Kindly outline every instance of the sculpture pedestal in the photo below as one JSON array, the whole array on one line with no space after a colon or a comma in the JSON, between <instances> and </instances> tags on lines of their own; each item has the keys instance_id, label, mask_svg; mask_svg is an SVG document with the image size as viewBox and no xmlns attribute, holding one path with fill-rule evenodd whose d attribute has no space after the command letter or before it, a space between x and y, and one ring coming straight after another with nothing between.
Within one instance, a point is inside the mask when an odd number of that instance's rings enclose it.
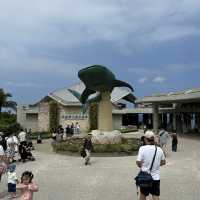
<instances>
[{"instance_id":1,"label":"sculpture pedestal","mask_svg":"<svg viewBox=\"0 0 200 200\"><path fill-rule=\"evenodd\" d=\"M102 92L101 95L101 101L99 102L98 111L98 129L104 132L109 132L113 130L113 126L112 111L112 105L110 99L110 92L108 91L106 92Z\"/></svg>"},{"instance_id":2,"label":"sculpture pedestal","mask_svg":"<svg viewBox=\"0 0 200 200\"><path fill-rule=\"evenodd\" d=\"M92 136L92 143L97 144L117 144L121 143L121 136L122 138L121 132L117 130L111 131L104 131L98 130L94 130L91 132Z\"/></svg>"}]
</instances>

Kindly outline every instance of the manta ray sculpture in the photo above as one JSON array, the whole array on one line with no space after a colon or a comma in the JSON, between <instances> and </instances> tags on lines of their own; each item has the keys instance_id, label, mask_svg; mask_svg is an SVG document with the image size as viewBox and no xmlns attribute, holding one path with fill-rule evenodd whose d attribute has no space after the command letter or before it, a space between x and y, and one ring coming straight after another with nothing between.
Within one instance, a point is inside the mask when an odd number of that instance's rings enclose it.
<instances>
[{"instance_id":1,"label":"manta ray sculpture","mask_svg":"<svg viewBox=\"0 0 200 200\"><path fill-rule=\"evenodd\" d=\"M95 65L82 69L78 72L78 76L80 79L85 85L85 89L82 94L70 89L69 90L72 94L78 98L83 105L88 105L91 101L96 101L100 102L99 105L102 108L106 106L101 106L101 100L102 102L106 102L108 111L112 118L112 106L110 102L110 95L114 88L117 87L127 87L131 89L133 92L133 89L131 85L127 83L120 80L117 80L115 76L109 69L104 66L98 65ZM89 96L94 93L98 93L98 94L95 98L89 99ZM107 109L99 109L100 110L98 111L103 110L105 111ZM105 128L106 130L112 128ZM111 125L113 124L110 121Z\"/></svg>"}]
</instances>

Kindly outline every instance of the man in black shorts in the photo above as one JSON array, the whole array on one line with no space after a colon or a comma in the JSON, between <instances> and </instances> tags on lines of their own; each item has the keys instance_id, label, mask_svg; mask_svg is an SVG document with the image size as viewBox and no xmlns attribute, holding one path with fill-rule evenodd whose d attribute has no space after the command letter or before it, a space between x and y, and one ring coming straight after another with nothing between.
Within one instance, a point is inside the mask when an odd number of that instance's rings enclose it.
<instances>
[{"instance_id":1,"label":"man in black shorts","mask_svg":"<svg viewBox=\"0 0 200 200\"><path fill-rule=\"evenodd\" d=\"M157 149L154 162L153 161L153 166L151 172L150 171L151 165L155 152L156 147L155 144L155 136L153 132L151 131L146 131L145 135L144 133L145 140L145 144L147 145L140 147L136 163L139 168L140 166L141 171L145 171L150 173L153 179L153 183L152 187L150 187L140 188L140 200L146 200L146 198L150 193L152 196L153 200L159 200L160 192L160 166L165 165L165 163L166 163L164 154L161 148L159 147L157 147Z\"/></svg>"}]
</instances>

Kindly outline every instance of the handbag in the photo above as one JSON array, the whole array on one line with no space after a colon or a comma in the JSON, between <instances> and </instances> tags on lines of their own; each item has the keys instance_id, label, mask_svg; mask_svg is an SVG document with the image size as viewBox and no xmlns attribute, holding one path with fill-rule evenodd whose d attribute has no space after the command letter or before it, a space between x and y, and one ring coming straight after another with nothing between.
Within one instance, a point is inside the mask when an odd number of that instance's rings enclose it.
<instances>
[{"instance_id":1,"label":"handbag","mask_svg":"<svg viewBox=\"0 0 200 200\"><path fill-rule=\"evenodd\" d=\"M156 149L155 150L154 156L152 161L151 166L149 170L150 170L150 173L149 173L145 171L140 171L136 177L135 176L136 186L137 186L145 188L148 187L152 187L153 183L153 179L151 175L151 172L155 158L157 150L157 147L155 146Z\"/></svg>"}]
</instances>

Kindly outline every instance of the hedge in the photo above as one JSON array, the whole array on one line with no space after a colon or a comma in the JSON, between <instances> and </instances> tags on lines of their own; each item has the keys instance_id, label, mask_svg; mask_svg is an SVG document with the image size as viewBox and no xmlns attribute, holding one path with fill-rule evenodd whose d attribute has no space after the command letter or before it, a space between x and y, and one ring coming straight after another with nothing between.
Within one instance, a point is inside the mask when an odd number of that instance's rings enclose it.
<instances>
[{"instance_id":1,"label":"hedge","mask_svg":"<svg viewBox=\"0 0 200 200\"><path fill-rule=\"evenodd\" d=\"M122 142L118 144L93 144L94 150L93 148L93 153L117 153L119 154L124 153L128 155L136 154L135 153L139 147L139 139L135 138L122 138ZM80 153L83 147L84 138L76 138L70 137L72 138L69 138L65 141L57 142L53 142L52 145L54 151L59 153L70 152L75 153L73 152Z\"/></svg>"}]
</instances>

